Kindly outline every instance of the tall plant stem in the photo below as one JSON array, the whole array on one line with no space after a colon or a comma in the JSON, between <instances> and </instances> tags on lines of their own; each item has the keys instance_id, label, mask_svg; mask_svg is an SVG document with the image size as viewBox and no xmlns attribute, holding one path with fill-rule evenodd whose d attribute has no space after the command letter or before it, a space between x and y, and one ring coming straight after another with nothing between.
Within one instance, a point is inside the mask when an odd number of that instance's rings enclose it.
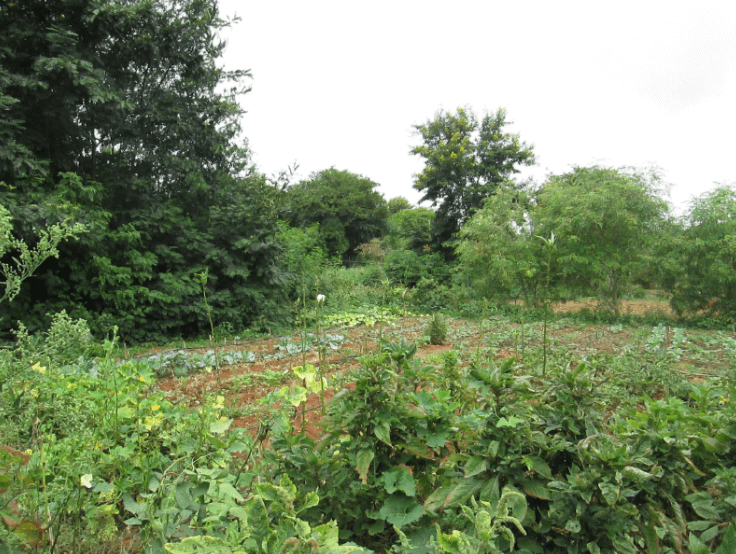
<instances>
[{"instance_id":1,"label":"tall plant stem","mask_svg":"<svg viewBox=\"0 0 736 554\"><path fill-rule=\"evenodd\" d=\"M550 275L551 269L552 251L555 246L555 236L553 232L548 240L546 238L537 236L543 241L547 251L546 274L543 303L543 359L542 376L546 376L547 356L548 351L547 332L549 312L549 297Z\"/></svg>"},{"instance_id":2,"label":"tall plant stem","mask_svg":"<svg viewBox=\"0 0 736 554\"><path fill-rule=\"evenodd\" d=\"M305 275L303 271L301 280L302 290L302 318L301 341L302 365L304 371L306 368L306 358L307 338L306 323L307 313L306 294ZM301 429L303 435L306 431L306 401L303 401L301 408L302 408ZM306 389L306 378L303 382L303 385Z\"/></svg>"},{"instance_id":3,"label":"tall plant stem","mask_svg":"<svg viewBox=\"0 0 736 554\"><path fill-rule=\"evenodd\" d=\"M324 386L325 382L323 373L324 351L324 341L322 325L322 308L323 300L318 300L318 314L317 329L318 351L318 373L320 380L320 391L321 411L321 415L325 416L325 388Z\"/></svg>"},{"instance_id":4,"label":"tall plant stem","mask_svg":"<svg viewBox=\"0 0 736 554\"><path fill-rule=\"evenodd\" d=\"M220 371L220 364L216 345L214 342L214 335L215 335L213 322L211 313L211 309L208 303L206 292L206 286L208 278L208 268L205 268L205 271L197 275L202 287L203 299L211 331L209 339L210 343L214 351L216 379L218 392L221 388Z\"/></svg>"}]
</instances>

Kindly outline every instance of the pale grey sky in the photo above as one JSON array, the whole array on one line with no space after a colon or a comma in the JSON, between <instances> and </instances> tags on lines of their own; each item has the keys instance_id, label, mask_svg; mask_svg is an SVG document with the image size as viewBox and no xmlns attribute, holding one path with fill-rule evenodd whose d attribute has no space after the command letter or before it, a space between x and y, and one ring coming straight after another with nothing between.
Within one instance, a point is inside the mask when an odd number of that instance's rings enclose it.
<instances>
[{"instance_id":1,"label":"pale grey sky","mask_svg":"<svg viewBox=\"0 0 736 554\"><path fill-rule=\"evenodd\" d=\"M439 109L472 108L478 116L503 106L521 139L535 146L538 164L531 172L540 183L548 173L562 173L574 165L658 165L672 186L671 201L680 206L720 182L736 181L736 4L732 1L671 2L646 0L609 2L531 1L526 2L406 0L355 2L343 0L220 0L221 15L242 18L222 36L228 44L223 64L229 69L251 69L253 91L242 98L244 131L259 169L271 175L295 161L300 162L299 178L332 166L364 175L378 183L386 199L401 195L416 203L421 194L412 188L414 174L422 170L421 160L408 152L419 140L412 135L412 125L427 121Z\"/></svg>"}]
</instances>

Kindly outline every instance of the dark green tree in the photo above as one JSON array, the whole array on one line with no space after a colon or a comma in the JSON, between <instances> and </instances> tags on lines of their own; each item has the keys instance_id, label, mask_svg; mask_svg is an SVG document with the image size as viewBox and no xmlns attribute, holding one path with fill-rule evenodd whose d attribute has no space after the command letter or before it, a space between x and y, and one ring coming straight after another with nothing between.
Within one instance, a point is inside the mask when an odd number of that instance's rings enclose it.
<instances>
[{"instance_id":1,"label":"dark green tree","mask_svg":"<svg viewBox=\"0 0 736 554\"><path fill-rule=\"evenodd\" d=\"M224 47L217 34L229 23L219 18L217 0L26 0L0 5L0 115L1 121L0 174L19 237L70 217L87 224L91 231L76 243L63 246L59 260L45 263L16 301L17 318L42 320L45 313L63 305L76 317L87 317L95 330L102 331L114 323L131 339L152 339L163 335L199 333L206 319L193 273L209 267L208 294L215 319L241 326L275 312L284 269L278 265L283 246L277 240L274 189L250 167L248 152L240 138L238 95L248 89L242 84L248 72L226 72L217 64Z\"/></svg>"},{"instance_id":2,"label":"dark green tree","mask_svg":"<svg viewBox=\"0 0 736 554\"><path fill-rule=\"evenodd\" d=\"M302 181L288 189L284 212L285 218L293 225L305 229L318 222L324 252L331 257L340 256L345 261L355 256L355 248L383 234L387 230L388 206L382 195L376 189L378 184L365 177L347 171L332 168L312 174L308 180Z\"/></svg>"},{"instance_id":3,"label":"dark green tree","mask_svg":"<svg viewBox=\"0 0 736 554\"><path fill-rule=\"evenodd\" d=\"M433 231L433 249L442 251L446 256L452 256L452 248L449 243L460 228L483 204L484 200L494 193L498 186L520 171L518 166L534 164L534 147L520 141L518 134L509 133L505 129L508 123L505 110L501 109L492 114L487 114L479 121L469 109L458 108L455 113L438 111L434 117L423 124L413 126L422 143L412 148L411 153L422 157L425 165L422 172L416 176L414 188L422 192L422 201L431 201L436 210Z\"/></svg>"},{"instance_id":4,"label":"dark green tree","mask_svg":"<svg viewBox=\"0 0 736 554\"><path fill-rule=\"evenodd\" d=\"M712 315L717 314L736 322L736 186L722 185L717 188L700 196L693 201L690 210L668 236L666 251L662 257L664 261L665 289L672 293L671 304L678 313L704 311Z\"/></svg>"},{"instance_id":5,"label":"dark green tree","mask_svg":"<svg viewBox=\"0 0 736 554\"><path fill-rule=\"evenodd\" d=\"M399 211L388 218L389 229L386 238L386 242L391 249L396 250L408 249L420 254L429 250L432 239L432 226L435 216L435 212L429 208L419 207Z\"/></svg>"}]
</instances>

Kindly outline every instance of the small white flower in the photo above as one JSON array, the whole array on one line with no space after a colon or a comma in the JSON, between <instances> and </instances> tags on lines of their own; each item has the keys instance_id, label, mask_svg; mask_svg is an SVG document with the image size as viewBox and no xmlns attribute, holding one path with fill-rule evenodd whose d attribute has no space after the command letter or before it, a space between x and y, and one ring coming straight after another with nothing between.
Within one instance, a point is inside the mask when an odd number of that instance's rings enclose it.
<instances>
[{"instance_id":1,"label":"small white flower","mask_svg":"<svg viewBox=\"0 0 736 554\"><path fill-rule=\"evenodd\" d=\"M89 488L87 489L92 488L92 483L93 475L91 474L85 474L80 477L80 484L82 487Z\"/></svg>"},{"instance_id":2,"label":"small white flower","mask_svg":"<svg viewBox=\"0 0 736 554\"><path fill-rule=\"evenodd\" d=\"M325 295L321 294L318 294L317 297L317 302L320 303L324 303L326 298Z\"/></svg>"}]
</instances>

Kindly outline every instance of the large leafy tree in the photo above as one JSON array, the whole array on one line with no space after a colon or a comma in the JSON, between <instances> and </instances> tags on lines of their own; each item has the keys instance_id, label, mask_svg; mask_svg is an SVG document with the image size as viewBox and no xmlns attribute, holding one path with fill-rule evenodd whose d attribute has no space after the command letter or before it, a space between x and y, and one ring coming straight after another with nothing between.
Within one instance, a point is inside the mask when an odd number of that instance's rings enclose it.
<instances>
[{"instance_id":1,"label":"large leafy tree","mask_svg":"<svg viewBox=\"0 0 736 554\"><path fill-rule=\"evenodd\" d=\"M672 233L669 237L667 252L663 257L665 261L665 288L672 293L671 305L677 312L703 310L736 320L736 188L732 185L722 185L714 190L704 194L694 200L689 211L680 223L679 232Z\"/></svg>"},{"instance_id":2,"label":"large leafy tree","mask_svg":"<svg viewBox=\"0 0 736 554\"><path fill-rule=\"evenodd\" d=\"M620 315L620 300L644 266L651 263L656 242L668 212L668 206L661 196L658 175L654 172L641 172L624 168L617 169L595 166L574 168L570 173L551 176L538 192L532 213L535 235L546 237L556 234L556 254L560 281L578 292L599 296L616 314Z\"/></svg>"},{"instance_id":3,"label":"large leafy tree","mask_svg":"<svg viewBox=\"0 0 736 554\"><path fill-rule=\"evenodd\" d=\"M198 332L204 323L199 287L192 277L195 271L209 266L209 295L217 319L243 325L278 303L271 298L281 278L273 191L264 178L249 169L248 151L239 142L237 94L244 92L245 72L226 72L217 64L224 47L216 36L228 23L218 17L217 0L27 0L2 4L0 23L0 115L1 119L0 179L7 188L8 205L20 236L68 217L87 223L91 231L82 240L63 249L58 263L45 265L17 300L18 316L41 318L48 310L63 306L89 319L98 331L115 322L130 338L154 338L158 335Z\"/></svg>"},{"instance_id":4,"label":"large leafy tree","mask_svg":"<svg viewBox=\"0 0 736 554\"><path fill-rule=\"evenodd\" d=\"M505 183L486 202L482 209L476 212L460 231L456 251L459 262L460 273L482 297L503 301L521 296L527 305L539 305L546 293L547 260L543 251L543 241L535 235L535 222L532 218L534 200L531 191L520 189L511 183Z\"/></svg>"},{"instance_id":5,"label":"large leafy tree","mask_svg":"<svg viewBox=\"0 0 736 554\"><path fill-rule=\"evenodd\" d=\"M391 215L388 220L389 229L386 238L386 243L394 250L404 249L411 250L419 254L426 253L432 240L431 232L435 214L434 210L424 207L418 207L402 210Z\"/></svg>"},{"instance_id":6,"label":"large leafy tree","mask_svg":"<svg viewBox=\"0 0 736 554\"><path fill-rule=\"evenodd\" d=\"M494 193L498 186L520 171L519 166L534 164L534 148L521 141L518 135L507 131L506 111L502 109L486 115L479 121L469 109L458 108L455 113L441 111L425 123L414 127L422 142L410 152L423 158L425 166L422 172L416 176L414 187L423 193L421 201L430 201L436 209L433 231L434 239L433 248L442 250L448 256L453 250L447 244L462 226L483 204L484 200Z\"/></svg>"},{"instance_id":7,"label":"large leafy tree","mask_svg":"<svg viewBox=\"0 0 736 554\"><path fill-rule=\"evenodd\" d=\"M284 210L285 217L293 225L306 229L315 223L319 223L319 232L324 252L332 257L340 256L345 260L355 256L355 248L383 234L386 230L389 211L387 204L381 193L376 190L378 184L367 178L347 171L331 168L313 174L306 180L300 182L288 189Z\"/></svg>"}]
</instances>

